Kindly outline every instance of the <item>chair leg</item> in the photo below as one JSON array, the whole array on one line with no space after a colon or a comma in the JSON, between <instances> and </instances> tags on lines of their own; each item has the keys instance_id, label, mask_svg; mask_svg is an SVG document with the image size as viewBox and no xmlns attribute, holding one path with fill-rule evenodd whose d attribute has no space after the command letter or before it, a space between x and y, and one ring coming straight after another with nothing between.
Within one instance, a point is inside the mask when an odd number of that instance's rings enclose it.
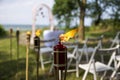
<instances>
[{"instance_id":1,"label":"chair leg","mask_svg":"<svg viewBox=\"0 0 120 80\"><path fill-rule=\"evenodd\" d=\"M52 72L54 68L54 63L52 63L51 66L49 73L53 73Z\"/></svg>"},{"instance_id":2,"label":"chair leg","mask_svg":"<svg viewBox=\"0 0 120 80\"><path fill-rule=\"evenodd\" d=\"M103 80L107 72L108 71L105 71L100 80Z\"/></svg>"},{"instance_id":3,"label":"chair leg","mask_svg":"<svg viewBox=\"0 0 120 80\"><path fill-rule=\"evenodd\" d=\"M79 53L81 54L79 56L77 52L76 61L76 77L79 77L79 64L82 58L83 53Z\"/></svg>"},{"instance_id":4,"label":"chair leg","mask_svg":"<svg viewBox=\"0 0 120 80\"><path fill-rule=\"evenodd\" d=\"M76 70L76 76L78 79L79 75L79 67L77 67Z\"/></svg>"},{"instance_id":5,"label":"chair leg","mask_svg":"<svg viewBox=\"0 0 120 80\"><path fill-rule=\"evenodd\" d=\"M69 69L71 63L73 59L71 58L68 63L67 69Z\"/></svg>"},{"instance_id":6,"label":"chair leg","mask_svg":"<svg viewBox=\"0 0 120 80\"><path fill-rule=\"evenodd\" d=\"M82 79L82 80L86 80L86 76L87 78L88 71L85 71L84 75Z\"/></svg>"},{"instance_id":7,"label":"chair leg","mask_svg":"<svg viewBox=\"0 0 120 80\"><path fill-rule=\"evenodd\" d=\"M91 64L90 64L88 68L85 72L83 77L82 80L86 80L87 75L89 71Z\"/></svg>"},{"instance_id":8,"label":"chair leg","mask_svg":"<svg viewBox=\"0 0 120 80\"><path fill-rule=\"evenodd\" d=\"M86 57L86 62L89 62L89 58L88 53L85 53Z\"/></svg>"},{"instance_id":9,"label":"chair leg","mask_svg":"<svg viewBox=\"0 0 120 80\"><path fill-rule=\"evenodd\" d=\"M44 65L43 58L42 54L40 54L40 58L41 66L42 70L44 70Z\"/></svg>"},{"instance_id":10,"label":"chair leg","mask_svg":"<svg viewBox=\"0 0 120 80\"><path fill-rule=\"evenodd\" d=\"M94 80L97 80L97 75L96 70L95 61L93 59L93 62L94 72L93 76L94 74Z\"/></svg>"},{"instance_id":11,"label":"chair leg","mask_svg":"<svg viewBox=\"0 0 120 80\"><path fill-rule=\"evenodd\" d=\"M80 61L76 60L76 76L78 79L79 75L79 62Z\"/></svg>"},{"instance_id":12,"label":"chair leg","mask_svg":"<svg viewBox=\"0 0 120 80\"><path fill-rule=\"evenodd\" d=\"M111 79L114 78L115 75L118 70L118 69L120 66L120 60L117 65L115 70L113 72L111 76Z\"/></svg>"},{"instance_id":13,"label":"chair leg","mask_svg":"<svg viewBox=\"0 0 120 80\"><path fill-rule=\"evenodd\" d=\"M79 63L80 62L76 61L76 76L78 79L79 75Z\"/></svg>"},{"instance_id":14,"label":"chair leg","mask_svg":"<svg viewBox=\"0 0 120 80\"><path fill-rule=\"evenodd\" d=\"M78 53L77 53L77 58L76 58L76 77L79 77L79 62L81 61L81 58L82 58L83 53L80 54L80 55L78 55ZM79 56L79 57L78 57Z\"/></svg>"},{"instance_id":15,"label":"chair leg","mask_svg":"<svg viewBox=\"0 0 120 80\"><path fill-rule=\"evenodd\" d=\"M120 54L120 46L118 49L118 54ZM118 42L118 45L120 45L120 42Z\"/></svg>"},{"instance_id":16,"label":"chair leg","mask_svg":"<svg viewBox=\"0 0 120 80\"><path fill-rule=\"evenodd\" d=\"M94 80L97 80L97 76L95 72L94 76Z\"/></svg>"}]
</instances>

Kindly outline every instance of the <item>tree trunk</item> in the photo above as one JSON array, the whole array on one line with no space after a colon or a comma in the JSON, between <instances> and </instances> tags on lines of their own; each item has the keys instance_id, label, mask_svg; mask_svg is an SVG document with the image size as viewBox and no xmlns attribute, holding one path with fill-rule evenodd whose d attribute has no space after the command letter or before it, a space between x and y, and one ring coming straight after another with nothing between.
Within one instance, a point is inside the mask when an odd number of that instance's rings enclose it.
<instances>
[{"instance_id":1,"label":"tree trunk","mask_svg":"<svg viewBox=\"0 0 120 80\"><path fill-rule=\"evenodd\" d=\"M66 20L65 24L66 28L70 28L70 19L68 17L70 16L66 16L65 20L66 18L65 22Z\"/></svg>"},{"instance_id":2,"label":"tree trunk","mask_svg":"<svg viewBox=\"0 0 120 80\"><path fill-rule=\"evenodd\" d=\"M82 0L82 2L78 4L81 4L79 5L80 7L80 24L78 32L80 40L81 41L85 39L85 31L84 27L85 29L84 22L85 14L85 10L86 0Z\"/></svg>"}]
</instances>

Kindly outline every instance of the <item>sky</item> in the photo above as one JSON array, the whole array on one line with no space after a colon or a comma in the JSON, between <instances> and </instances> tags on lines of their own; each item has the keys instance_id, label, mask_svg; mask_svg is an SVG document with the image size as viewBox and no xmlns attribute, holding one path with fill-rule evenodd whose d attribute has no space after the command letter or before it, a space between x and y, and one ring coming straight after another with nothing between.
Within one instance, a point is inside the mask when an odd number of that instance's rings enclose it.
<instances>
[{"instance_id":1,"label":"sky","mask_svg":"<svg viewBox=\"0 0 120 80\"><path fill-rule=\"evenodd\" d=\"M0 24L30 24L34 23L32 22L32 18L33 14L32 16L32 11L34 7L39 5L43 3L49 6L51 10L54 4L54 0L0 0ZM46 10L44 10L45 14L44 13L45 17L44 18L40 16L37 17L38 20L35 22L42 25L48 25L49 23L48 15ZM91 21L90 19L85 19L85 25L90 25ZM58 23L56 19L54 17L54 24L57 24Z\"/></svg>"}]
</instances>

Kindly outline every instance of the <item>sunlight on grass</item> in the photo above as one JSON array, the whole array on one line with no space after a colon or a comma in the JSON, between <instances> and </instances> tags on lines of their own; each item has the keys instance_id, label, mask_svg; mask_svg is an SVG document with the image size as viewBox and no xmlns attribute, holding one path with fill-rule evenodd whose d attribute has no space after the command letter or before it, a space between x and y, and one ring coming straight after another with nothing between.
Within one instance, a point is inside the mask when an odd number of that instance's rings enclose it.
<instances>
[{"instance_id":1,"label":"sunlight on grass","mask_svg":"<svg viewBox=\"0 0 120 80\"><path fill-rule=\"evenodd\" d=\"M12 50L12 61L10 58L10 42L9 38L5 38L7 39L0 39L0 63L1 67L0 65L0 72L1 70L0 74L1 78L0 76L0 80L16 80L16 76L17 78L17 80L25 80L25 70L26 66L25 68L26 64L25 66L26 56L26 46L24 45L20 45L20 49L18 50L20 50L19 55L20 55L19 57L19 61L17 61L17 57L16 44L16 39L14 38L13 37L12 44L13 42L12 47L13 45ZM34 51L32 50L30 50L29 57L29 80L35 80L36 78L36 63L35 59L36 60ZM46 68L44 72L41 68L40 66L39 71L40 74L39 75L40 80L54 80L54 76L55 75L51 76L48 75L51 64L49 64L45 66ZM67 73L67 80L78 80L81 78L76 78L76 77L75 73ZM17 67L18 64L18 69Z\"/></svg>"},{"instance_id":2,"label":"sunlight on grass","mask_svg":"<svg viewBox=\"0 0 120 80\"><path fill-rule=\"evenodd\" d=\"M13 37L12 44L13 42L12 47L12 59L11 61L10 54L10 39L8 38L3 38L1 39L0 40L0 80L25 80L26 73L25 75L26 63L25 65L26 61L26 45L20 45L19 50L20 51L19 54L19 59L17 62L17 52L16 39L14 38ZM36 53L31 49L29 53L29 80L36 80L36 55L35 55ZM45 71L42 70L40 65L39 70L39 76L40 80L55 80L54 75L51 76L48 74L51 66L51 64L47 64L46 66L45 64ZM67 73L67 79L65 80L81 80L84 73L84 71L80 70L80 75L79 73L80 77L78 78L77 79L76 74L75 72L71 73ZM101 33L97 34L91 33L88 32L87 34L86 32L87 36L92 36L90 35L95 36L103 34ZM93 80L93 75L89 74L87 77L87 80ZM109 36L111 34L107 35ZM108 33L104 33L107 34L108 34ZM18 64L18 68L17 66Z\"/></svg>"}]
</instances>

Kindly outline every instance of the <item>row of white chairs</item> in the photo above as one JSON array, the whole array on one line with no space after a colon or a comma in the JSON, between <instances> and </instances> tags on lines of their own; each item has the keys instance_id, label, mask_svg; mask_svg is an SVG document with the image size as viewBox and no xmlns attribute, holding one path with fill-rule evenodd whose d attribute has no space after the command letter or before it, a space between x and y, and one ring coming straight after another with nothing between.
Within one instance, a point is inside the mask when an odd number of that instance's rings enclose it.
<instances>
[{"instance_id":1,"label":"row of white chairs","mask_svg":"<svg viewBox=\"0 0 120 80\"><path fill-rule=\"evenodd\" d=\"M104 76L106 75L106 71L109 70L113 70L112 74L111 75L110 79L114 78L118 68L120 67L120 61L117 62L119 63L113 62L116 63L116 66L112 66L112 62L118 60L116 56L117 52L120 47L118 44L117 46L110 48L105 48L107 49L100 48L100 46L95 47L95 48L92 54L91 55L90 59L88 63L80 64L82 63L77 62L77 78L79 75L79 68L85 70L84 76L83 76L82 80L86 80L86 79L88 72L92 73L94 76L94 80L97 80L97 76L99 72L104 72L104 73L101 78L101 80L104 80ZM99 60L98 62L95 56L96 55L111 55L109 60L107 64L104 63ZM82 57L82 54L81 55Z\"/></svg>"},{"instance_id":2,"label":"row of white chairs","mask_svg":"<svg viewBox=\"0 0 120 80\"><path fill-rule=\"evenodd\" d=\"M89 73L93 74L94 80L96 80L100 77L98 77L99 72L102 72L102 77L101 75L100 80L104 80L104 76L105 77L108 70L112 70L111 74L109 78L109 80L113 80L113 77L114 79L116 75L118 70L120 67L120 57L119 53L120 53L119 51L120 47L120 37L119 39L120 35L120 32L118 32L114 39L113 40L113 41L109 48L102 48L101 41L103 37L102 35L100 42L98 42L98 45L93 49L89 62L87 61L88 62L83 64L79 63L81 62L81 59L84 53L87 53L83 51L80 51L81 52L79 57L78 58L77 62L76 63L76 67L77 65L76 70L76 77L79 77L79 70L80 72L79 68L85 70L85 72L82 78L82 80L86 80L87 74ZM109 60L107 64L106 65L104 61L103 58L104 60L103 56L106 55L111 55ZM101 56L101 60L97 61L96 56L94 55L99 55ZM111 64L114 63L114 65ZM79 51L79 49L77 50Z\"/></svg>"},{"instance_id":3,"label":"row of white chairs","mask_svg":"<svg viewBox=\"0 0 120 80\"><path fill-rule=\"evenodd\" d=\"M75 71L76 73L76 77L79 77L79 72L80 70L78 69L82 69L85 70L85 73L82 80L86 80L86 77L88 73L89 72L93 74L94 74L94 80L97 80L97 74L98 76L97 72L100 72L105 70L105 72L101 79L103 79L103 78L106 74L106 69L109 70L111 69L113 70L113 73L111 76L111 78L115 77L116 72L117 74L117 69L118 69L120 64L119 59L120 61L120 57L115 57L116 53L117 55L116 50L118 50L117 52L119 52L119 46L117 46L113 48L113 45L117 45L115 43L119 44L118 40L119 40L118 35L120 32L118 32L118 33L114 39L113 42L112 46L111 46L107 49L103 49L102 46L103 35L99 37L93 38L86 38L82 47L79 47L78 42L70 43L62 43L67 46L68 50L67 55L68 61L67 70L68 72ZM40 48L40 60L41 66L43 70L45 69L44 64L51 62L52 62L52 65L50 69L50 72L54 71L53 70L53 61L52 61L53 55L53 46L45 46ZM105 64L104 63L104 54L108 53L106 54L110 53L109 55L112 54L112 59L111 58L107 65ZM97 54L99 54L101 58L101 62L97 62L95 58L96 53ZM55 40L56 39L53 39L49 40L45 40L47 41L41 40L41 43L52 42L50 41L54 42ZM47 55L49 55L50 61L47 57L48 61L44 61L44 54L45 54L48 53ZM116 69L114 71L113 69L115 69L109 65L112 64L112 61L110 60L114 60L115 66ZM81 64L82 60L82 59L85 54L86 64ZM87 45L90 44L95 43L96 41L96 45L92 46L93 47L89 46ZM72 64L72 63L74 64L74 68L72 69L70 69L70 67ZM114 53L111 53L112 51ZM100 53L103 52L105 53Z\"/></svg>"}]
</instances>

